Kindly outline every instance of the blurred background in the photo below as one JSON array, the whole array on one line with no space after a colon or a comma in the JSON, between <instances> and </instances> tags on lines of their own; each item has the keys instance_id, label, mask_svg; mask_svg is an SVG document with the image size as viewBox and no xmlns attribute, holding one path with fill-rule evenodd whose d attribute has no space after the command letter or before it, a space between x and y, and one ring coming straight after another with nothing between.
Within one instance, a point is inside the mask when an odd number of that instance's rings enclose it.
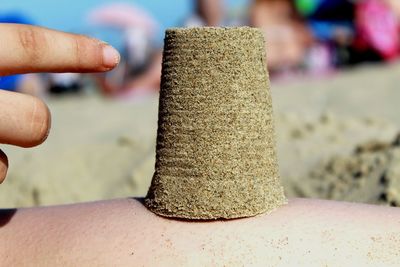
<instances>
[{"instance_id":1,"label":"blurred background","mask_svg":"<svg viewBox=\"0 0 400 267\"><path fill-rule=\"evenodd\" d=\"M65 31L89 35L104 40L117 48L123 57L118 68L106 74L40 74L18 75L0 77L0 88L35 95L42 98L48 103L53 117L52 130L46 143L35 149L22 149L4 146L11 162L8 177L0 187L0 207L21 207L69 203L121 197L145 196L154 170L158 103L164 30L170 27L218 26L237 26L246 25L261 28L265 35L268 67L272 84L278 153L281 176L288 196L333 199L396 206L400 206L400 114L399 110L400 88L400 0L185 0L155 1L135 0L128 1L96 0L66 1L39 0L9 1L0 0L0 23L14 23L33 24Z\"/></svg>"}]
</instances>

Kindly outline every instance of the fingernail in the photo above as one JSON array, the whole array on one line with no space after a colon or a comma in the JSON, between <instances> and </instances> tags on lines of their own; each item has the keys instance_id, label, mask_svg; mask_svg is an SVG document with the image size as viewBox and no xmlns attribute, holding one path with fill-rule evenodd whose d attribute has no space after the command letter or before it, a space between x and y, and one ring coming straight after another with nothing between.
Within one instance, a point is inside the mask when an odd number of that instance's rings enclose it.
<instances>
[{"instance_id":1,"label":"fingernail","mask_svg":"<svg viewBox=\"0 0 400 267\"><path fill-rule=\"evenodd\" d=\"M109 45L104 45L103 48L103 65L107 68L112 68L119 64L120 59L120 55L118 51L116 49Z\"/></svg>"}]
</instances>

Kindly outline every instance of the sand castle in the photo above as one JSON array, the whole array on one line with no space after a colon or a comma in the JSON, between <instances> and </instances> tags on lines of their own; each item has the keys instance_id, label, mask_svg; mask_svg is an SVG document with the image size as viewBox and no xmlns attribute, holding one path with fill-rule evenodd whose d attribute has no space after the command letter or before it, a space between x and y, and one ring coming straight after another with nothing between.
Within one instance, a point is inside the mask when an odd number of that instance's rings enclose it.
<instances>
[{"instance_id":1,"label":"sand castle","mask_svg":"<svg viewBox=\"0 0 400 267\"><path fill-rule=\"evenodd\" d=\"M247 217L272 211L286 202L280 182L277 162L271 99L269 91L269 82L266 69L264 39L260 30L247 27L238 28L205 28L171 29L166 32L163 58L161 91L160 92L156 163L156 167L151 186L145 200L145 205L153 212L163 216L190 219L225 219Z\"/></svg>"}]
</instances>

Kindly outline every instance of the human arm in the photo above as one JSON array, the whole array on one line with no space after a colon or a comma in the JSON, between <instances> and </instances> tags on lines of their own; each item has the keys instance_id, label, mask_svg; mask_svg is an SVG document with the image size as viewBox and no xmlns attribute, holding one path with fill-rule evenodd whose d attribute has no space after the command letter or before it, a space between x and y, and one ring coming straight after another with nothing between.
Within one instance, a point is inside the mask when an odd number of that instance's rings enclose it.
<instances>
[{"instance_id":1,"label":"human arm","mask_svg":"<svg viewBox=\"0 0 400 267\"><path fill-rule=\"evenodd\" d=\"M27 209L21 209L10 215L0 228L0 261L7 265L66 266L265 266L395 266L400 260L400 209L394 208L350 203L305 199L291 199L289 203L270 214L250 218L226 221L192 222L166 219L153 214L144 207L139 199L122 199L83 204Z\"/></svg>"}]
</instances>

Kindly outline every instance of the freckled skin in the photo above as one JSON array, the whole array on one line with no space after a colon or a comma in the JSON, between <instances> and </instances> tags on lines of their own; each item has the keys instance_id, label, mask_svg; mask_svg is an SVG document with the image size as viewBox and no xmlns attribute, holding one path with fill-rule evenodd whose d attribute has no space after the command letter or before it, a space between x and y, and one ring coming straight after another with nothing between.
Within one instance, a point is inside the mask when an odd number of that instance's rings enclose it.
<instances>
[{"instance_id":1,"label":"freckled skin","mask_svg":"<svg viewBox=\"0 0 400 267\"><path fill-rule=\"evenodd\" d=\"M387 207L317 200L295 199L269 215L262 215L250 218L225 221L193 222L167 219L156 215L147 210L140 201L132 199L117 200L46 208L22 209L16 212L9 221L0 228L0 261L8 266L29 264L40 266L135 266L319 266L396 266L400 260L400 253L395 249L400 247L400 209Z\"/></svg>"}]
</instances>

